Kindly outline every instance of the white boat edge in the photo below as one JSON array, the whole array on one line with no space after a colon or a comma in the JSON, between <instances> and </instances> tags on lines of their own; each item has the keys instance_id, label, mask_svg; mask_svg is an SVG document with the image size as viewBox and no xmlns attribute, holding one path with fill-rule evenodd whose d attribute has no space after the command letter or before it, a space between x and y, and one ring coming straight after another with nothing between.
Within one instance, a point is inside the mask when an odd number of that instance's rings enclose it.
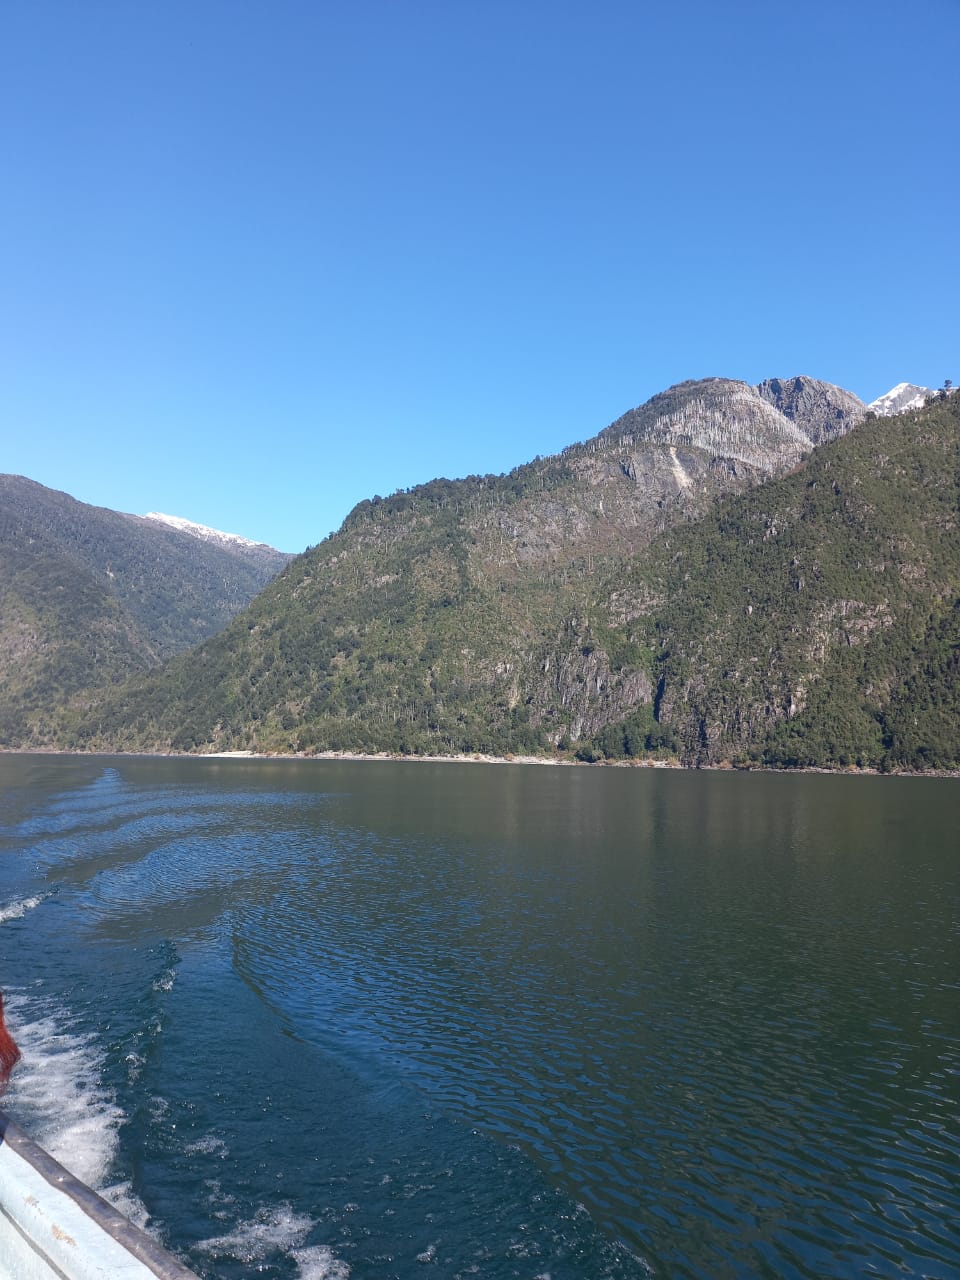
<instances>
[{"instance_id":1,"label":"white boat edge","mask_svg":"<svg viewBox=\"0 0 960 1280\"><path fill-rule=\"evenodd\" d=\"M196 1275L56 1161L4 1113L0 1111L0 1280L197 1280Z\"/></svg>"}]
</instances>

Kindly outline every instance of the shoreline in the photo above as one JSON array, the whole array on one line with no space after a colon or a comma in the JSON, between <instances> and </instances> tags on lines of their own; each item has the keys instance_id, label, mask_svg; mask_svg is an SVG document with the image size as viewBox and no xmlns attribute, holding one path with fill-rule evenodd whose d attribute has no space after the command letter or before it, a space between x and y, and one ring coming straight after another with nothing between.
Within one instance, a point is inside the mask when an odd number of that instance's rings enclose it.
<instances>
[{"instance_id":1,"label":"shoreline","mask_svg":"<svg viewBox=\"0 0 960 1280\"><path fill-rule=\"evenodd\" d=\"M230 751L226 752L207 753L203 758L272 760L331 760L359 762L483 763L501 765L586 766L589 762L555 756L517 755L500 756L487 753L461 753L445 755L391 753L370 753L329 751L310 753L261 753L250 751ZM598 761L592 763L615 767L636 767L670 769L683 769L687 767L674 760L631 759Z\"/></svg>"},{"instance_id":2,"label":"shoreline","mask_svg":"<svg viewBox=\"0 0 960 1280\"><path fill-rule=\"evenodd\" d=\"M500 756L486 753L465 753L441 755L331 751L304 753L263 752L243 750L213 752L139 751L88 751L38 747L30 748L0 747L0 756L13 754L69 757L73 758L98 757L140 759L223 760L247 760L259 762L282 761L308 762L316 761L447 764L536 765L536 766L668 770L694 773L709 772L793 775L808 774L853 777L879 777L960 779L960 770L888 770L850 766L804 766L785 768L759 765L737 766L729 762L697 765L686 765L675 759L634 758L597 760L591 762L557 756L517 755Z\"/></svg>"}]
</instances>

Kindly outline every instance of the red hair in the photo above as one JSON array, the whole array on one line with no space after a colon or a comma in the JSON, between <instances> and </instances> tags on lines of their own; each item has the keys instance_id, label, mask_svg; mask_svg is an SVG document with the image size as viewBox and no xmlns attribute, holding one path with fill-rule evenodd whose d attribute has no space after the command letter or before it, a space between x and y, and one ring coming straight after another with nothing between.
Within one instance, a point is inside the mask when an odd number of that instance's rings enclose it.
<instances>
[{"instance_id":1,"label":"red hair","mask_svg":"<svg viewBox=\"0 0 960 1280\"><path fill-rule=\"evenodd\" d=\"M21 1056L17 1046L7 1030L3 1016L3 1002L2 995L0 995L0 1091L5 1089L12 1071Z\"/></svg>"}]
</instances>

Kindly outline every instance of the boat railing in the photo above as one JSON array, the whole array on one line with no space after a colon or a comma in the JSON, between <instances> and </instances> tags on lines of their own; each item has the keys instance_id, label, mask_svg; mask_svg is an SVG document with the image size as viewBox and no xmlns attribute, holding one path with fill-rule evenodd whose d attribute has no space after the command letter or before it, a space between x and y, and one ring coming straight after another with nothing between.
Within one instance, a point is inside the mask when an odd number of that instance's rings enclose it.
<instances>
[{"instance_id":1,"label":"boat railing","mask_svg":"<svg viewBox=\"0 0 960 1280\"><path fill-rule=\"evenodd\" d=\"M45 1280L49 1277L65 1280L197 1280L197 1276L158 1243L64 1167L32 1139L13 1121L0 1111L0 1280Z\"/></svg>"}]
</instances>

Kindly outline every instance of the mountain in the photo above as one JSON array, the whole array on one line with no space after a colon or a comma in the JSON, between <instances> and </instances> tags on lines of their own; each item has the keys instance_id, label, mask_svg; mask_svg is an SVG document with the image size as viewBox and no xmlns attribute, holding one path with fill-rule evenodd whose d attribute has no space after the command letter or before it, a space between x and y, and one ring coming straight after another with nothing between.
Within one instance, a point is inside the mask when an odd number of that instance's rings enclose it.
<instances>
[{"instance_id":1,"label":"mountain","mask_svg":"<svg viewBox=\"0 0 960 1280\"><path fill-rule=\"evenodd\" d=\"M839 389L804 378L759 385L708 378L672 388L625 415L589 441L501 476L443 480L357 506L337 533L292 562L223 633L137 684L113 693L72 727L73 745L119 749L456 752L576 751L582 758L671 752L687 763L960 764L956 695L954 631L960 568L957 505L958 413L953 397L912 415L865 421L865 406ZM938 732L909 729L912 714Z\"/></svg>"},{"instance_id":2,"label":"mountain","mask_svg":"<svg viewBox=\"0 0 960 1280\"><path fill-rule=\"evenodd\" d=\"M423 528L411 515L418 510L435 522L438 512L457 512L457 527L471 538L471 560L483 579L508 563L556 565L587 556L629 553L647 544L652 536L679 520L696 519L720 493L741 490L799 464L820 438L848 430L865 415L865 406L849 393L803 377L790 381L822 391L821 412L796 421L765 399L759 389L735 380L712 378L678 384L625 414L593 438L498 477L471 477L461 481L437 480L388 498L361 502L347 518L338 536L347 536L370 522L388 540L407 524Z\"/></svg>"},{"instance_id":3,"label":"mountain","mask_svg":"<svg viewBox=\"0 0 960 1280\"><path fill-rule=\"evenodd\" d=\"M1 475L0 488L0 745L46 740L50 717L70 696L98 685L110 684L158 664L220 630L290 558L269 548L203 542L187 533L144 519L90 506L21 476Z\"/></svg>"},{"instance_id":4,"label":"mountain","mask_svg":"<svg viewBox=\"0 0 960 1280\"><path fill-rule=\"evenodd\" d=\"M875 416L847 392L806 377L749 384L713 377L677 385L624 415L591 439L504 475L442 480L357 505L338 532L294 560L219 634L132 681L33 718L34 740L88 749L317 751L329 749L418 753L561 751L586 759L671 755L685 763L960 768L960 399L948 395L897 416Z\"/></svg>"},{"instance_id":5,"label":"mountain","mask_svg":"<svg viewBox=\"0 0 960 1280\"><path fill-rule=\"evenodd\" d=\"M158 525L175 529L205 542L211 542L225 548L237 550L252 560L261 560L274 566L274 572L277 566L277 556L282 554L266 544L256 542L236 534L224 532L180 517L157 512L148 512L143 516L129 518L146 520Z\"/></svg>"},{"instance_id":6,"label":"mountain","mask_svg":"<svg viewBox=\"0 0 960 1280\"><path fill-rule=\"evenodd\" d=\"M811 443L818 445L845 434L865 416L865 407L858 397L830 384L804 377L797 377L789 380L771 379L761 383L756 389L759 395L801 428Z\"/></svg>"},{"instance_id":7,"label":"mountain","mask_svg":"<svg viewBox=\"0 0 960 1280\"><path fill-rule=\"evenodd\" d=\"M608 648L611 634L645 652L653 698L619 723L606 725L587 746L586 755L624 755L631 745L666 743L687 763L751 762L777 766L860 765L884 768L960 768L960 403L952 396L913 412L867 422L845 437L817 450L802 468L763 487L721 502L695 526L664 536L633 562L621 581L601 586L590 619L590 631Z\"/></svg>"},{"instance_id":8,"label":"mountain","mask_svg":"<svg viewBox=\"0 0 960 1280\"><path fill-rule=\"evenodd\" d=\"M867 406L868 410L879 416L889 416L922 408L928 399L934 395L933 390L908 383L902 382Z\"/></svg>"}]
</instances>

